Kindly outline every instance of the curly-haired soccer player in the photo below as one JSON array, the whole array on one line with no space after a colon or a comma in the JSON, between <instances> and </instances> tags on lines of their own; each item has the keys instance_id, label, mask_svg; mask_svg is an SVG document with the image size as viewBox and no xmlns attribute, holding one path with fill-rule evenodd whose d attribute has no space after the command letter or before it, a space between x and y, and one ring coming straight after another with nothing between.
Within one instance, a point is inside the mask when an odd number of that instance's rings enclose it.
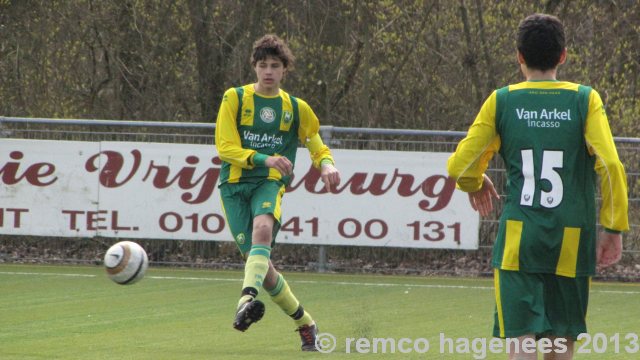
<instances>
[{"instance_id":1,"label":"curly-haired soccer player","mask_svg":"<svg viewBox=\"0 0 640 360\"><path fill-rule=\"evenodd\" d=\"M340 175L334 164L332 154L319 135L319 121L310 106L303 100L290 95L279 87L286 73L292 69L294 58L286 43L276 35L266 35L255 42L251 58L251 64L256 74L257 82L228 90L224 94L216 121L215 141L220 158L223 162L220 175L220 190L222 205L233 237L245 259L245 276L233 326L236 330L243 331L262 318L265 308L263 303L255 298L262 287L276 304L294 320L301 337L303 351L315 351L317 328L311 316L300 304L282 275L274 268L270 256L281 222L281 201L292 176L298 142L303 143L308 148L314 166L321 171L321 178L328 191L340 183Z\"/></svg>"}]
</instances>

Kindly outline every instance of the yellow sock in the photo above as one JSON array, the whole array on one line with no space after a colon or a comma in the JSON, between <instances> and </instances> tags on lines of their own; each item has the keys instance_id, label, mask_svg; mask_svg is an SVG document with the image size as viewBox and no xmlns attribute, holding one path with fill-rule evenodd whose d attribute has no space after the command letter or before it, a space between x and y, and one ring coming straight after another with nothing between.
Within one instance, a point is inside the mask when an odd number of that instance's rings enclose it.
<instances>
[{"instance_id":1,"label":"yellow sock","mask_svg":"<svg viewBox=\"0 0 640 360\"><path fill-rule=\"evenodd\" d=\"M239 300L238 302L237 309L239 309L241 305L250 300L254 298L254 296L250 295L243 295Z\"/></svg>"},{"instance_id":2,"label":"yellow sock","mask_svg":"<svg viewBox=\"0 0 640 360\"><path fill-rule=\"evenodd\" d=\"M306 312L289 288L288 284L282 275L278 274L276 285L273 289L267 289L273 302L279 306L283 311L293 319L298 327L305 325L312 325L314 322L312 318L308 312Z\"/></svg>"},{"instance_id":3,"label":"yellow sock","mask_svg":"<svg viewBox=\"0 0 640 360\"><path fill-rule=\"evenodd\" d=\"M262 285L269 268L270 253L271 249L270 246L260 245L252 245L249 255L246 260L242 294L239 305L243 303L251 298L255 298L258 294L258 290Z\"/></svg>"}]
</instances>

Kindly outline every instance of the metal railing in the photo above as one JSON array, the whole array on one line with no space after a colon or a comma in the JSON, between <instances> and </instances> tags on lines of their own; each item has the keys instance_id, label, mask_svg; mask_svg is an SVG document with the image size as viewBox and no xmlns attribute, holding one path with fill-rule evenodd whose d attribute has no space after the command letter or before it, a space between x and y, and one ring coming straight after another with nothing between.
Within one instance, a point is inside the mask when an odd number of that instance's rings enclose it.
<instances>
[{"instance_id":1,"label":"metal railing","mask_svg":"<svg viewBox=\"0 0 640 360\"><path fill-rule=\"evenodd\" d=\"M93 141L110 141L178 143L191 144L214 144L214 123L105 120L0 117L0 138ZM476 252L405 249L373 249L319 246L314 250L304 249L291 245L290 254L305 253L301 257L311 261L300 260L298 267L319 270L362 269L361 259L367 260L371 271L376 271L377 267L393 267L400 272L419 273L430 273L430 267L423 263L444 260L447 270L434 272L439 273L460 273L467 262L479 263L485 267L490 249L497 230L497 215L501 210L499 205L494 217L481 219L480 236L480 249ZM445 131L401 129L364 128L321 126L321 134L326 143L333 149L350 149L437 152L453 152L458 142L467 133L459 131ZM628 138L616 137L615 142L621 159L626 167L629 190L629 210L631 230L625 236L625 258L632 270L640 253L640 138ZM179 242L155 244L150 241L156 262L186 265L197 265L207 261L223 266L232 266L241 264L239 256L232 254L236 248L227 249L224 244L188 244ZM501 160L498 155L491 163L488 172L498 189L503 189L506 180ZM0 262L3 257L9 261L16 257L9 254L11 247L29 240L4 236L4 250L0 247ZM182 261L169 256L173 252L186 249L193 253ZM46 255L41 258L36 254L28 259L46 261ZM59 254L63 258L69 255Z\"/></svg>"}]
</instances>

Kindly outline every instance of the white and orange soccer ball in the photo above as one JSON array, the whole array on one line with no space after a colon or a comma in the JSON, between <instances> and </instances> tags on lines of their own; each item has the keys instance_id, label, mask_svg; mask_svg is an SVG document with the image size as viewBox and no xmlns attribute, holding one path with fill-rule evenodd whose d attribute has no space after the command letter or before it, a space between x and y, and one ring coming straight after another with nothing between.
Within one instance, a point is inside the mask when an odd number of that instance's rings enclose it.
<instances>
[{"instance_id":1,"label":"white and orange soccer ball","mask_svg":"<svg viewBox=\"0 0 640 360\"><path fill-rule=\"evenodd\" d=\"M129 241L122 241L115 244L108 249L104 257L104 265L109 278L118 284L125 285L133 284L143 278L148 267L148 257L146 251L137 243Z\"/></svg>"}]
</instances>

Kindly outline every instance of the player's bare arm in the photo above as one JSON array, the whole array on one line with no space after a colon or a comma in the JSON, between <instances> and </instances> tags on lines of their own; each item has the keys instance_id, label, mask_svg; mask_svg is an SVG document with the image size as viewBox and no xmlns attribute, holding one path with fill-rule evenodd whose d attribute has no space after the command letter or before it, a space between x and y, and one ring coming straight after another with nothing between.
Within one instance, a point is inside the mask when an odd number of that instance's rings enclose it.
<instances>
[{"instance_id":1,"label":"player's bare arm","mask_svg":"<svg viewBox=\"0 0 640 360\"><path fill-rule=\"evenodd\" d=\"M492 198L499 199L499 196L492 182L486 174L482 176L484 179L482 187L477 191L468 193L470 203L474 210L478 211L482 217L487 216L493 211L493 207Z\"/></svg>"},{"instance_id":2,"label":"player's bare arm","mask_svg":"<svg viewBox=\"0 0 640 360\"><path fill-rule=\"evenodd\" d=\"M621 259L622 249L622 235L619 233L612 233L604 231L600 233L596 246L596 256L598 268L605 268L615 264Z\"/></svg>"},{"instance_id":3,"label":"player's bare arm","mask_svg":"<svg viewBox=\"0 0 640 360\"><path fill-rule=\"evenodd\" d=\"M331 193L331 189L335 187L340 184L341 179L340 178L340 174L337 168L332 164L328 163L324 163L321 167L321 178L324 184L327 191Z\"/></svg>"},{"instance_id":4,"label":"player's bare arm","mask_svg":"<svg viewBox=\"0 0 640 360\"><path fill-rule=\"evenodd\" d=\"M269 156L265 161L265 166L276 169L284 176L291 175L293 172L293 165L289 159L283 156Z\"/></svg>"}]
</instances>

